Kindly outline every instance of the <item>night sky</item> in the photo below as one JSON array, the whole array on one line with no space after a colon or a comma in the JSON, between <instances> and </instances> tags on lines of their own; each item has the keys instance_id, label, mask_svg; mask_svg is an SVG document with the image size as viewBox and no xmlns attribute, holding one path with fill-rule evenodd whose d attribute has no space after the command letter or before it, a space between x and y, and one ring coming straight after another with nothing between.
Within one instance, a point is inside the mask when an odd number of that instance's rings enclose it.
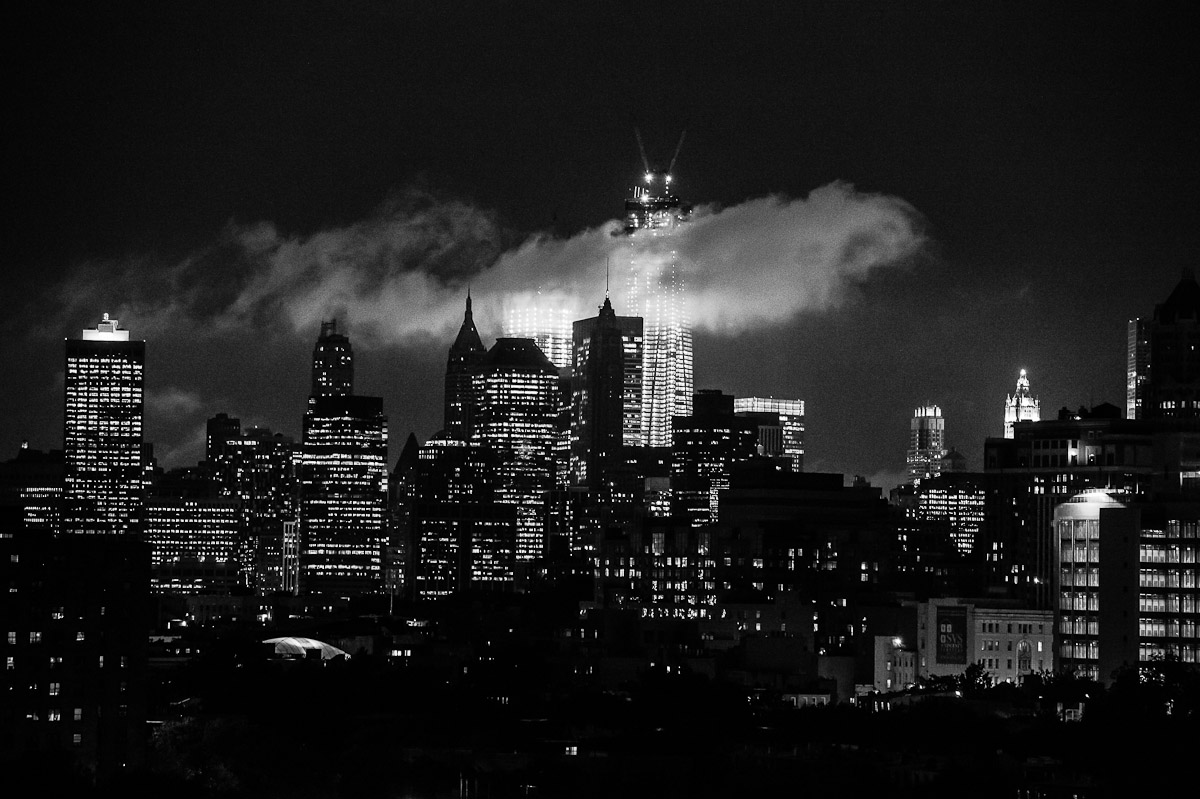
<instances>
[{"instance_id":1,"label":"night sky","mask_svg":"<svg viewBox=\"0 0 1200 799\"><path fill-rule=\"evenodd\" d=\"M1163 301L1198 252L1197 87L1185 5L1047 11L1038 4L882 3L181 3L68 9L14 17L5 25L7 250L0 355L0 458L11 457L23 439L39 449L61 448L63 341L110 312L147 344L146 435L164 466L187 465L201 459L204 420L220 410L298 437L308 389L310 354L321 320L335 315L355 346L357 393L383 395L396 455L410 430L423 440L440 428L443 368L469 281L487 345L506 297L540 288L575 295L589 316L603 299L605 258L620 241L609 234L641 166L633 129L640 127L652 161L666 161L686 128L675 172L679 194L699 207L695 229L682 244L696 292L696 387L807 401L807 469L865 475L887 488L900 480L912 408L930 402L943 406L948 441L979 469L984 437L1001 434L1003 399L1025 367L1047 418L1061 407L1123 401L1125 323Z\"/></svg>"}]
</instances>

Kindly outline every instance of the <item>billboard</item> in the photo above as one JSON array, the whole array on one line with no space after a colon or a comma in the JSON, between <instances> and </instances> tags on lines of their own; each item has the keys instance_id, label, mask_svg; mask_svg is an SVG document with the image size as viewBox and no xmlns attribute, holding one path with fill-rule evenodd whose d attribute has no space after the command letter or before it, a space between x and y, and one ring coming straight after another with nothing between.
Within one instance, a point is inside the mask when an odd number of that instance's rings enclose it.
<instances>
[{"instance_id":1,"label":"billboard","mask_svg":"<svg viewBox=\"0 0 1200 799\"><path fill-rule=\"evenodd\" d=\"M967 665L967 608L960 606L938 606L936 614L937 631L936 650L936 661L940 664L950 664Z\"/></svg>"}]
</instances>

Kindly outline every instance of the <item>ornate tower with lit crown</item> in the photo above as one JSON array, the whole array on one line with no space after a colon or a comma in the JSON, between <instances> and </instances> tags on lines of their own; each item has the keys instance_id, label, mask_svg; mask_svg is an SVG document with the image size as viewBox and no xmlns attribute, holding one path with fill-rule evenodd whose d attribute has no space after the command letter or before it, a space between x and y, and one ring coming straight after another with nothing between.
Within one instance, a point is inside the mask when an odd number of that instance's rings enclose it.
<instances>
[{"instance_id":1,"label":"ornate tower with lit crown","mask_svg":"<svg viewBox=\"0 0 1200 799\"><path fill-rule=\"evenodd\" d=\"M643 317L644 324L642 428L647 446L663 447L672 445L672 417L692 414L693 374L692 334L687 313L682 270L677 251L676 237L680 226L689 221L691 209L672 192L670 170L651 169L647 163L643 185L635 186L625 204L625 232L629 239L629 272L623 305L631 315Z\"/></svg>"},{"instance_id":2,"label":"ornate tower with lit crown","mask_svg":"<svg viewBox=\"0 0 1200 799\"><path fill-rule=\"evenodd\" d=\"M1004 423L1004 438L1014 439L1014 422L1040 421L1040 400L1030 394L1029 383L1025 369L1021 369L1017 380L1015 393L1006 397Z\"/></svg>"}]
</instances>

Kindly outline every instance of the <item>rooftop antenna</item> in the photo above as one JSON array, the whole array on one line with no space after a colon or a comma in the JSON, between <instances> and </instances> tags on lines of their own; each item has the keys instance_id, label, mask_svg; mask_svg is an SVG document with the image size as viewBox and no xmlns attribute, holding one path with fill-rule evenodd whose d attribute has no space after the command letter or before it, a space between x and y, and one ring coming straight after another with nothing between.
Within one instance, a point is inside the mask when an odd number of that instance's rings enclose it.
<instances>
[{"instance_id":1,"label":"rooftop antenna","mask_svg":"<svg viewBox=\"0 0 1200 799\"><path fill-rule=\"evenodd\" d=\"M644 167L645 173L649 174L651 171L649 163L646 154L642 137L640 133L640 129L635 126L635 135L637 140L639 151Z\"/></svg>"},{"instance_id":2,"label":"rooftop antenna","mask_svg":"<svg viewBox=\"0 0 1200 799\"><path fill-rule=\"evenodd\" d=\"M610 256L606 256L606 299L610 298L609 297L610 287Z\"/></svg>"},{"instance_id":3,"label":"rooftop antenna","mask_svg":"<svg viewBox=\"0 0 1200 799\"><path fill-rule=\"evenodd\" d=\"M681 131L681 135L678 142L666 173L669 175L673 173L673 168L681 149L686 133L686 129Z\"/></svg>"}]
</instances>

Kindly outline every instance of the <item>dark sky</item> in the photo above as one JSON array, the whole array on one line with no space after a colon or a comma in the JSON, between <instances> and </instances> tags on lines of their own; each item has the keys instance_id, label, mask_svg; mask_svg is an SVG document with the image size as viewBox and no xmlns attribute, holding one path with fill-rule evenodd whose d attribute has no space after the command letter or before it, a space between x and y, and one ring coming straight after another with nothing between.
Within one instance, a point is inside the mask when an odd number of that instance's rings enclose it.
<instances>
[{"instance_id":1,"label":"dark sky","mask_svg":"<svg viewBox=\"0 0 1200 799\"><path fill-rule=\"evenodd\" d=\"M652 160L668 159L682 128L688 133L676 169L680 194L715 215L721 248L768 242L739 253L752 305L794 283L799 298L744 326L697 325L696 387L806 399L809 469L873 476L886 485L901 470L912 408L932 401L944 407L948 439L978 468L984 437L1001 431L1003 399L1024 366L1048 417L1064 406L1123 401L1124 323L1164 299L1197 252L1197 91L1186 6L1134 4L1072 11L1031 4L893 3L181 3L76 8L15 17L5 26L8 227L3 335L0 452L61 446L62 341L110 310L147 345L147 436L168 466L196 461L204 419L221 410L296 436L307 393L308 361L320 316L337 313L355 345L359 392L383 395L395 446L412 430L423 440L439 427L446 316L469 279L480 293L536 289L519 281L592 256L641 166L632 129L641 127ZM879 250L859 269L837 259L812 263L772 244L794 226L819 243L872 242L897 225L910 246ZM714 255L697 279L740 289ZM748 202L778 194L773 212ZM758 267L778 255L790 269Z\"/></svg>"}]
</instances>

